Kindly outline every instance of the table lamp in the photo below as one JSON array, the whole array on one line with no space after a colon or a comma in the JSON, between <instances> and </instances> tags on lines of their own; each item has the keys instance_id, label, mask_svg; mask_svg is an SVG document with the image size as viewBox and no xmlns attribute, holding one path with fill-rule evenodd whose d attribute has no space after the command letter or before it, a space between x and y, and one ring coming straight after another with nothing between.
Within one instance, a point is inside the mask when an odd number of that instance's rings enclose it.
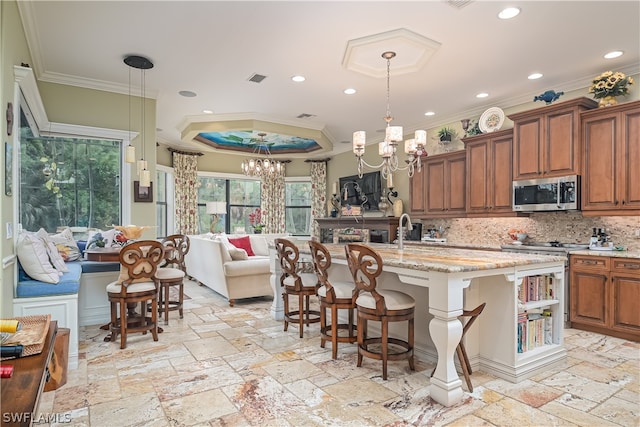
<instances>
[{"instance_id":1,"label":"table lamp","mask_svg":"<svg viewBox=\"0 0 640 427\"><path fill-rule=\"evenodd\" d=\"M212 233L216 232L214 230L218 222L220 214L226 214L226 202L206 202L206 213L212 215L212 219L210 227L210 232Z\"/></svg>"}]
</instances>

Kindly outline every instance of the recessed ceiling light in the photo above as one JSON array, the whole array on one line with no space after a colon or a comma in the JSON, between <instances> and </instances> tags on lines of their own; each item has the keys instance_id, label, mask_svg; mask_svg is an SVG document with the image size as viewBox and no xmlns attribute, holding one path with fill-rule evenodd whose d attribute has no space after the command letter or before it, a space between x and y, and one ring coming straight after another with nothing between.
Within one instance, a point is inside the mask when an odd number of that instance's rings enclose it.
<instances>
[{"instance_id":1,"label":"recessed ceiling light","mask_svg":"<svg viewBox=\"0 0 640 427\"><path fill-rule=\"evenodd\" d=\"M611 59L619 57L623 55L623 52L621 51L613 51L604 55L604 58L609 59Z\"/></svg>"},{"instance_id":2,"label":"recessed ceiling light","mask_svg":"<svg viewBox=\"0 0 640 427\"><path fill-rule=\"evenodd\" d=\"M213 114L213 111L211 110L205 109L201 111L205 114Z\"/></svg>"},{"instance_id":3,"label":"recessed ceiling light","mask_svg":"<svg viewBox=\"0 0 640 427\"><path fill-rule=\"evenodd\" d=\"M489 94L484 92L481 92L476 95L477 98L485 98L489 96Z\"/></svg>"},{"instance_id":4,"label":"recessed ceiling light","mask_svg":"<svg viewBox=\"0 0 640 427\"><path fill-rule=\"evenodd\" d=\"M195 97L197 96L195 92L184 90L178 92L181 96L186 97Z\"/></svg>"},{"instance_id":5,"label":"recessed ceiling light","mask_svg":"<svg viewBox=\"0 0 640 427\"><path fill-rule=\"evenodd\" d=\"M356 90L352 88L348 88L344 90L344 93L348 95L351 95L356 93Z\"/></svg>"},{"instance_id":6,"label":"recessed ceiling light","mask_svg":"<svg viewBox=\"0 0 640 427\"><path fill-rule=\"evenodd\" d=\"M533 73L528 76L529 81L530 80L533 80L541 78L544 75L541 73Z\"/></svg>"},{"instance_id":7,"label":"recessed ceiling light","mask_svg":"<svg viewBox=\"0 0 640 427\"><path fill-rule=\"evenodd\" d=\"M295 82L304 82L306 80L304 76L298 75L296 75L291 77L291 79Z\"/></svg>"},{"instance_id":8,"label":"recessed ceiling light","mask_svg":"<svg viewBox=\"0 0 640 427\"><path fill-rule=\"evenodd\" d=\"M431 111L426 112L424 115L427 116L431 116L435 115L435 112Z\"/></svg>"},{"instance_id":9,"label":"recessed ceiling light","mask_svg":"<svg viewBox=\"0 0 640 427\"><path fill-rule=\"evenodd\" d=\"M520 9L516 7L510 7L503 9L498 15L499 18L504 20L513 18L519 14L520 13Z\"/></svg>"}]
</instances>

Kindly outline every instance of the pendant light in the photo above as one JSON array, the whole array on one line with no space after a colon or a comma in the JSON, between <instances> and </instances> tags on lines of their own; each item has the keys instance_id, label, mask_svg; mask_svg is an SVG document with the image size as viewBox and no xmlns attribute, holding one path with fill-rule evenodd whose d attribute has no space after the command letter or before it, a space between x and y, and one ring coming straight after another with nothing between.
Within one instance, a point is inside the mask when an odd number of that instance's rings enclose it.
<instances>
[{"instance_id":1,"label":"pendant light","mask_svg":"<svg viewBox=\"0 0 640 427\"><path fill-rule=\"evenodd\" d=\"M141 124L141 137L142 157L137 163L137 172L140 178L140 187L148 187L151 185L150 172L147 168L148 165L145 159L145 135L146 115L145 106L146 74L146 70L153 68L154 64L148 59L141 56L131 55L124 58L125 64L132 68L135 68L141 70ZM130 145L127 149L125 157L128 163L131 156L135 157L135 151L130 149Z\"/></svg>"}]
</instances>

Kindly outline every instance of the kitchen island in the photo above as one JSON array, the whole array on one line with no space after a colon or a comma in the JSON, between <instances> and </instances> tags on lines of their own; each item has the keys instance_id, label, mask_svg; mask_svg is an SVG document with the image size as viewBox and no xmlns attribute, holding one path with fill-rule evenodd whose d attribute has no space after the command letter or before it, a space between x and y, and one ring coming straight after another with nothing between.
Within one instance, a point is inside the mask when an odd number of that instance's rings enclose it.
<instances>
[{"instance_id":1,"label":"kitchen island","mask_svg":"<svg viewBox=\"0 0 640 427\"><path fill-rule=\"evenodd\" d=\"M462 400L462 383L456 371L454 360L455 349L462 335L462 325L458 318L465 307L470 309L486 301L487 307L464 339L472 366L513 382L518 382L566 359L563 343L564 256L551 256L508 253L493 251L424 247L412 247L398 250L395 244L371 244L380 254L383 260L383 273L379 280L380 287L401 290L410 294L416 299L415 334L415 351L438 362L431 381L431 398L446 406L451 406ZM547 344L519 347L519 312L547 309L552 322L547 325L550 329ZM529 278L552 278L546 283L552 283L552 295L544 299L524 302L519 301L518 288ZM327 244L333 263L330 279L350 280L343 244ZM274 289L273 317L279 320L283 317L281 290L279 285L280 269L275 249L271 249L272 285ZM298 245L302 257L310 255L307 243L301 240Z\"/></svg>"}]
</instances>

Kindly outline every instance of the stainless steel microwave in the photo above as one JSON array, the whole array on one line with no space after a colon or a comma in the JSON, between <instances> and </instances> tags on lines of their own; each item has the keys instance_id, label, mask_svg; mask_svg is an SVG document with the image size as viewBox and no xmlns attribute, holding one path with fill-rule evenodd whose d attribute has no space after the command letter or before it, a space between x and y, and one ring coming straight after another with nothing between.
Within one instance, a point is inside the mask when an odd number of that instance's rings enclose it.
<instances>
[{"instance_id":1,"label":"stainless steel microwave","mask_svg":"<svg viewBox=\"0 0 640 427\"><path fill-rule=\"evenodd\" d=\"M513 199L512 206L514 211L520 211L524 212L537 211L580 210L580 176L576 175L570 176L513 181Z\"/></svg>"}]
</instances>

